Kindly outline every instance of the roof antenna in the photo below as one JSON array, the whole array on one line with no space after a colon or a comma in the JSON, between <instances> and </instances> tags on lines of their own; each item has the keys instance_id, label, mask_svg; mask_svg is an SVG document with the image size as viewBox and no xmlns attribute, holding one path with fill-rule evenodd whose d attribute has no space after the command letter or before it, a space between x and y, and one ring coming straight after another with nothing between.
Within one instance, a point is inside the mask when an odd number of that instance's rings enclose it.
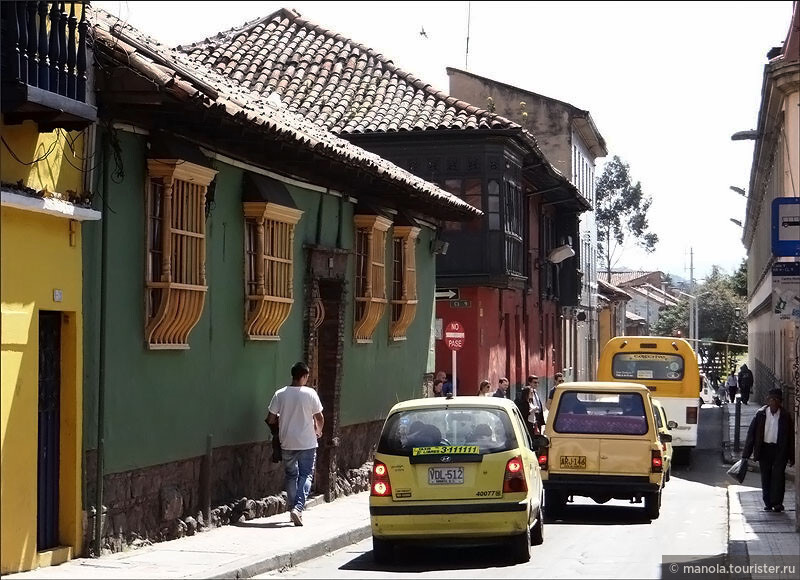
<instances>
[{"instance_id":1,"label":"roof antenna","mask_svg":"<svg viewBox=\"0 0 800 580\"><path fill-rule=\"evenodd\" d=\"M467 31L466 44L465 65L465 69L468 70L469 41L470 20L471 12L471 2L468 1L468 12Z\"/></svg>"}]
</instances>

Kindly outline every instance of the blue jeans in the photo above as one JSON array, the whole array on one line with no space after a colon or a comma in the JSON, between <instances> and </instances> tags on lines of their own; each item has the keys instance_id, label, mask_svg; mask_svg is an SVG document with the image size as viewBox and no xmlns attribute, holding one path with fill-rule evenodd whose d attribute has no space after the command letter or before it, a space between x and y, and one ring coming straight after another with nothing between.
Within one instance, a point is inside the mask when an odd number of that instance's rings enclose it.
<instances>
[{"instance_id":1,"label":"blue jeans","mask_svg":"<svg viewBox=\"0 0 800 580\"><path fill-rule=\"evenodd\" d=\"M316 448L302 450L283 450L282 454L285 470L285 486L287 493L287 506L288 510L296 509L302 513L311 487L316 455Z\"/></svg>"}]
</instances>

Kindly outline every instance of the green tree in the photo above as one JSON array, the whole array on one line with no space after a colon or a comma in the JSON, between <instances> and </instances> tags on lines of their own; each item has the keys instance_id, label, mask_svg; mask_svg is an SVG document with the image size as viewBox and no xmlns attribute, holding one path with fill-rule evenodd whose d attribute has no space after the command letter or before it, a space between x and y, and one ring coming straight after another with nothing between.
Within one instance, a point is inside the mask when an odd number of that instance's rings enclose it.
<instances>
[{"instance_id":1,"label":"green tree","mask_svg":"<svg viewBox=\"0 0 800 580\"><path fill-rule=\"evenodd\" d=\"M735 294L743 298L747 298L747 264L746 259L743 259L738 269L734 273L731 279L732 288Z\"/></svg>"},{"instance_id":2,"label":"green tree","mask_svg":"<svg viewBox=\"0 0 800 580\"><path fill-rule=\"evenodd\" d=\"M721 342L747 344L747 329L746 318L742 315L746 310L746 297L740 294L742 268L732 275L725 274L718 266L714 266L705 281L696 291L698 301L700 338ZM682 336L688 337L689 315L689 300L684 300L677 305L668 307L661 311L658 320L653 326L653 333L660 336L675 336L679 330ZM705 369L709 370L716 365L714 369L724 375L730 370L719 367L724 352L737 357L745 348L715 344L709 344L698 347Z\"/></svg>"},{"instance_id":3,"label":"green tree","mask_svg":"<svg viewBox=\"0 0 800 580\"><path fill-rule=\"evenodd\" d=\"M596 204L595 213L598 235L598 252L605 262L608 282L611 280L611 268L620 258L626 239L630 238L648 253L654 251L658 238L657 234L648 231L649 226L647 216L652 199L643 193L640 181L632 185L629 166L616 155L606 165L596 184Z\"/></svg>"},{"instance_id":4,"label":"green tree","mask_svg":"<svg viewBox=\"0 0 800 580\"><path fill-rule=\"evenodd\" d=\"M712 266L712 271L698 290L699 322L700 336L717 341L729 342L747 344L747 327L746 320L742 315L746 308L745 298L737 293L736 275L727 275L716 266Z\"/></svg>"},{"instance_id":5,"label":"green tree","mask_svg":"<svg viewBox=\"0 0 800 580\"><path fill-rule=\"evenodd\" d=\"M677 336L679 331L682 337L688 337L689 319L689 300L682 300L678 305L664 307L659 313L659 316L652 328L653 334L657 336Z\"/></svg>"}]
</instances>

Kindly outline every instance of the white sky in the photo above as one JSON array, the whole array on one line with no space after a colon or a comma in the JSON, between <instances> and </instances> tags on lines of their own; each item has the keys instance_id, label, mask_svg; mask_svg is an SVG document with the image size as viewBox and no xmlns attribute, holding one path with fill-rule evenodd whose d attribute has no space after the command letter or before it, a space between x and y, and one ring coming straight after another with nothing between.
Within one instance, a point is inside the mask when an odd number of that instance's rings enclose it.
<instances>
[{"instance_id":1,"label":"white sky","mask_svg":"<svg viewBox=\"0 0 800 580\"><path fill-rule=\"evenodd\" d=\"M733 132L756 128L766 51L785 40L791 17L791 0L765 2L472 2L468 71L555 98L589 110L608 145L609 158L616 154L630 164L632 175L654 199L650 214L651 228L661 239L655 254L647 255L635 248L627 248L617 266L649 270L658 269L688 278L689 248L694 247L695 278L703 278L715 263L731 273L744 256L740 228L728 218L744 219L745 199L729 189L730 184L748 189L753 141L730 141ZM134 0L92 2L168 45L188 44L268 14L281 7L294 8L310 20L368 46L394 60L398 66L442 90L449 89L445 66L464 68L468 2L183 2ZM428 39L418 34L423 26Z\"/></svg>"}]
</instances>

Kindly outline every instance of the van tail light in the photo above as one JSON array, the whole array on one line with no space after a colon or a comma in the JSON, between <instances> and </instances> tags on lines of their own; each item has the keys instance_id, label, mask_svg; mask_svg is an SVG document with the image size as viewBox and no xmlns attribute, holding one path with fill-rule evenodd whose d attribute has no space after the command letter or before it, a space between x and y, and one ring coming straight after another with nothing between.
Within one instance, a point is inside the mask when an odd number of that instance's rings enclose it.
<instances>
[{"instance_id":1,"label":"van tail light","mask_svg":"<svg viewBox=\"0 0 800 580\"><path fill-rule=\"evenodd\" d=\"M387 466L383 463L377 460L375 460L372 471L370 496L385 497L392 495L390 480Z\"/></svg>"},{"instance_id":2,"label":"van tail light","mask_svg":"<svg viewBox=\"0 0 800 580\"><path fill-rule=\"evenodd\" d=\"M543 470L547 470L548 468L548 456L546 452L544 452L538 455L538 463L541 469Z\"/></svg>"},{"instance_id":3,"label":"van tail light","mask_svg":"<svg viewBox=\"0 0 800 580\"><path fill-rule=\"evenodd\" d=\"M662 456L660 450L651 450L651 472L656 473L662 472L663 468L663 461Z\"/></svg>"},{"instance_id":4,"label":"van tail light","mask_svg":"<svg viewBox=\"0 0 800 580\"><path fill-rule=\"evenodd\" d=\"M686 424L698 424L698 407L686 407Z\"/></svg>"},{"instance_id":5,"label":"van tail light","mask_svg":"<svg viewBox=\"0 0 800 580\"><path fill-rule=\"evenodd\" d=\"M527 492L527 483L525 478L523 461L519 455L509 460L507 463L504 476L503 493Z\"/></svg>"}]
</instances>

